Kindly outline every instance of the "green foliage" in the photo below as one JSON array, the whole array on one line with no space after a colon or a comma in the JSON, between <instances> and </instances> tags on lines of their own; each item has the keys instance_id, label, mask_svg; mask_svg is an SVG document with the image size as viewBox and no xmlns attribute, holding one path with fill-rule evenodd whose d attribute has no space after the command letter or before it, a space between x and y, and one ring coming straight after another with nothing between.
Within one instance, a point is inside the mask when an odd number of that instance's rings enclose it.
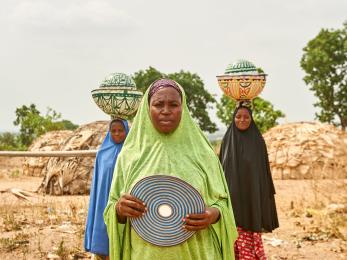
<instances>
[{"instance_id":1,"label":"green foliage","mask_svg":"<svg viewBox=\"0 0 347 260\"><path fill-rule=\"evenodd\" d=\"M28 148L25 146L21 144L18 134L7 132L5 132L0 134L0 150L14 151L15 150L25 150Z\"/></svg>"},{"instance_id":2,"label":"green foliage","mask_svg":"<svg viewBox=\"0 0 347 260\"><path fill-rule=\"evenodd\" d=\"M336 125L341 125L342 129L346 129L347 123L347 21L341 29L322 29L314 39L310 40L304 49L303 48L304 53L301 59L301 67L306 73L304 79L305 83L309 85L314 94L319 100L313 105L321 110L316 113L316 118L322 122L334 123Z\"/></svg>"},{"instance_id":3,"label":"green foliage","mask_svg":"<svg viewBox=\"0 0 347 260\"><path fill-rule=\"evenodd\" d=\"M59 122L56 123L61 123L64 130L74 130L78 128L79 126L75 124L74 125L71 121L67 120L62 120Z\"/></svg>"},{"instance_id":4,"label":"green foliage","mask_svg":"<svg viewBox=\"0 0 347 260\"><path fill-rule=\"evenodd\" d=\"M270 102L263 99L259 97L256 97L253 101L253 118L259 129L262 133L266 132L269 129L277 125L278 125L277 119L285 117L285 115L282 111L278 110L275 110L273 106Z\"/></svg>"},{"instance_id":5,"label":"green foliage","mask_svg":"<svg viewBox=\"0 0 347 260\"><path fill-rule=\"evenodd\" d=\"M14 125L20 125L19 143L24 146L29 146L35 138L49 131L57 130L72 129L78 128L73 123L67 120L57 121L61 118L61 114L49 108L45 116L42 116L37 109L35 103L28 106L23 105L22 107L16 109L16 120L14 121Z\"/></svg>"},{"instance_id":6,"label":"green foliage","mask_svg":"<svg viewBox=\"0 0 347 260\"><path fill-rule=\"evenodd\" d=\"M263 99L257 96L252 102L252 107L253 117L254 121L259 129L263 133L269 129L278 124L277 119L285 116L283 112L279 110L275 110L273 106L270 102ZM233 113L236 107L236 102L227 96L223 95L221 99L220 103L217 104L217 115L226 126L228 126L232 123Z\"/></svg>"},{"instance_id":7,"label":"green foliage","mask_svg":"<svg viewBox=\"0 0 347 260\"><path fill-rule=\"evenodd\" d=\"M204 88L204 84L201 78L197 74L193 74L187 71L180 70L180 72L168 74L164 74L152 67L149 67L146 71L140 70L134 74L133 78L138 88L142 91L146 91L150 84L156 80L162 78L169 78L176 81L184 88L187 98L187 104L189 108L190 112L192 116L196 121L202 130L211 133L215 132L217 129L216 124L212 122L208 114L208 109L211 108L211 104L216 102L212 95Z\"/></svg>"},{"instance_id":8,"label":"green foliage","mask_svg":"<svg viewBox=\"0 0 347 260\"><path fill-rule=\"evenodd\" d=\"M144 93L150 85L152 83L156 80L162 78L166 77L167 76L154 68L150 66L149 68L144 71L145 70L141 70L135 73L134 74L133 78L135 82L138 89Z\"/></svg>"}]
</instances>

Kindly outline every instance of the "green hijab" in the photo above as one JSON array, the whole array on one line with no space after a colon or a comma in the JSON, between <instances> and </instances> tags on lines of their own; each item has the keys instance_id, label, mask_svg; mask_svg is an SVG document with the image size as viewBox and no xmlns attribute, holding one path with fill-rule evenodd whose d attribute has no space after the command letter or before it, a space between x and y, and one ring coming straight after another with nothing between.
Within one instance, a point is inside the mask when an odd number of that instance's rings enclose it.
<instances>
[{"instance_id":1,"label":"green hijab","mask_svg":"<svg viewBox=\"0 0 347 260\"><path fill-rule=\"evenodd\" d=\"M110 260L147 259L234 259L234 244L237 234L229 193L223 171L218 158L214 152L208 140L189 114L184 91L180 86L182 94L182 115L180 123L176 130L169 134L160 133L153 126L150 118L148 96L150 87L146 92L129 133L118 158L112 182L108 204L104 213L104 218L108 231L110 246ZM197 232L184 243L170 247L161 247L153 245L141 239L131 227L129 219L126 224L120 224L117 219L115 205L123 193L129 193L134 185L144 177L161 174L177 177L187 182L199 191L208 207L214 207L220 210L220 220L208 228Z\"/></svg>"}]
</instances>

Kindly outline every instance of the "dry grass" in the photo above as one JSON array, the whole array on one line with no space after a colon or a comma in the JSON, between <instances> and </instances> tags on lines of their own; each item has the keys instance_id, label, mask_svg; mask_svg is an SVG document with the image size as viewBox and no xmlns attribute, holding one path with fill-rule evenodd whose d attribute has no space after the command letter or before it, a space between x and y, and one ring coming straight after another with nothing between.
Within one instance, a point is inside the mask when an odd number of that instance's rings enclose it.
<instances>
[{"instance_id":1,"label":"dry grass","mask_svg":"<svg viewBox=\"0 0 347 260\"><path fill-rule=\"evenodd\" d=\"M271 259L346 259L347 255L347 199L346 195L347 187L347 180L333 180L276 180L275 184L277 191L276 199L280 222L280 228L266 237L280 238L283 242L279 248L270 245L266 245L266 249L269 255L273 255Z\"/></svg>"},{"instance_id":2,"label":"dry grass","mask_svg":"<svg viewBox=\"0 0 347 260\"><path fill-rule=\"evenodd\" d=\"M35 198L30 202L20 201L10 194L1 194L0 221L0 259L12 259L11 256L17 256L21 259L46 259L48 255L52 256L57 256L61 259L78 259L89 258L88 254L82 254L84 251L82 242L83 240L87 206L88 200L88 196L64 196L60 197L42 196ZM75 256L81 256L76 258Z\"/></svg>"},{"instance_id":3,"label":"dry grass","mask_svg":"<svg viewBox=\"0 0 347 260\"><path fill-rule=\"evenodd\" d=\"M277 193L276 198L280 224L280 228L269 234L264 234L265 249L269 259L347 259L347 180L275 180L275 184ZM19 200L11 194L3 192L0 196L0 259L44 259L56 257L60 259L90 259L90 255L84 252L83 243L85 223L89 198L88 196L38 196L29 202ZM28 190L34 190L42 180L36 177L24 177L20 175L15 177L9 177L10 172L0 183L0 190L12 187L22 188ZM273 245L271 241L275 239L280 240L280 245Z\"/></svg>"}]
</instances>

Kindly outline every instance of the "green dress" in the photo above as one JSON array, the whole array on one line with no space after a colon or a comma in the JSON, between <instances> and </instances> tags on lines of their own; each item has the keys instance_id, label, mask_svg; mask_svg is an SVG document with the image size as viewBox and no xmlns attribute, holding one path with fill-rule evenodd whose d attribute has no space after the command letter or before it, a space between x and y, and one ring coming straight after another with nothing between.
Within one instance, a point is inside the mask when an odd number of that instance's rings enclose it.
<instances>
[{"instance_id":1,"label":"green dress","mask_svg":"<svg viewBox=\"0 0 347 260\"><path fill-rule=\"evenodd\" d=\"M222 168L219 161L206 137L190 116L186 103L186 98L182 87L182 116L179 126L173 133L163 134L157 131L152 124L149 113L148 96L148 89L146 92L123 147L119 155L112 182L108 204L104 212L104 218L108 232L110 244L110 260L131 260L191 259L195 260L234 259L234 244L237 234L230 197ZM207 207L214 207L220 210L220 220L208 228L197 232L190 238L179 245L168 247L162 247L150 244L142 239L132 228L129 218L125 224L118 223L115 206L122 194L129 193L134 185L142 178L156 174L174 176L186 181L199 191L202 196Z\"/></svg>"}]
</instances>

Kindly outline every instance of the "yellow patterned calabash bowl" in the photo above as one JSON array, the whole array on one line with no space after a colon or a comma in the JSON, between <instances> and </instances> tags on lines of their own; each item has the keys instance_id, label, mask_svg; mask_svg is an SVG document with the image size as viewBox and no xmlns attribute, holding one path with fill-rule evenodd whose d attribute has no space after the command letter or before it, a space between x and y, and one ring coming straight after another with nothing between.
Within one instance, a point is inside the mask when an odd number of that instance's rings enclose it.
<instances>
[{"instance_id":1,"label":"yellow patterned calabash bowl","mask_svg":"<svg viewBox=\"0 0 347 260\"><path fill-rule=\"evenodd\" d=\"M252 63L242 60L228 66L226 70L224 75L217 76L219 86L222 90L226 96L236 100L251 100L259 95L262 91L265 85L266 81L266 74L262 73L258 73L257 69Z\"/></svg>"}]
</instances>

